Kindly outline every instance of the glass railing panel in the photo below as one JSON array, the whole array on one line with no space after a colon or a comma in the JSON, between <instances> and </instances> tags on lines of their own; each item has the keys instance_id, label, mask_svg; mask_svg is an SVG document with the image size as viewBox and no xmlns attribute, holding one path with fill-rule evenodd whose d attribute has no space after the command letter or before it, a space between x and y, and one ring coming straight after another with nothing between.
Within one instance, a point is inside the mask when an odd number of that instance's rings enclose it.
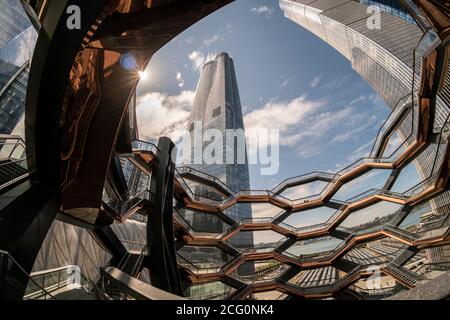
<instances>
[{"instance_id":1,"label":"glass railing panel","mask_svg":"<svg viewBox=\"0 0 450 320\"><path fill-rule=\"evenodd\" d=\"M388 130L392 130L393 125L394 126L398 127L398 123L404 121L404 115L402 118L401 116L405 111L406 109L411 108L412 104L411 103L411 95L408 95L399 100L399 101L395 108L380 128L379 130L371 151L370 156L374 157L382 146L381 144L385 138L386 133ZM412 119L409 119L409 123L411 123ZM411 132L411 129L408 131Z\"/></svg>"},{"instance_id":2,"label":"glass railing panel","mask_svg":"<svg viewBox=\"0 0 450 320\"><path fill-rule=\"evenodd\" d=\"M134 151L146 151L151 152L156 155L159 153L155 143L144 141L138 140L136 140L132 142L132 147Z\"/></svg>"},{"instance_id":3,"label":"glass railing panel","mask_svg":"<svg viewBox=\"0 0 450 320\"><path fill-rule=\"evenodd\" d=\"M365 190L374 189L382 189L384 186L392 170L376 169L372 169L366 173L346 183L339 188L337 192L333 195L332 200L345 201L361 193Z\"/></svg>"},{"instance_id":4,"label":"glass railing panel","mask_svg":"<svg viewBox=\"0 0 450 320\"><path fill-rule=\"evenodd\" d=\"M278 208L269 204L244 203L236 203L224 210L223 209L223 213L230 218L237 222L246 219L250 218L257 213L264 214L264 212L274 212L276 208L280 211L282 211ZM252 209L255 208L255 211Z\"/></svg>"},{"instance_id":5,"label":"glass railing panel","mask_svg":"<svg viewBox=\"0 0 450 320\"><path fill-rule=\"evenodd\" d=\"M396 214L402 207L402 205L386 201L381 201L376 203L358 210L351 212L349 216L339 225L345 228L349 229L358 234L370 233L376 230L389 222Z\"/></svg>"},{"instance_id":6,"label":"glass railing panel","mask_svg":"<svg viewBox=\"0 0 450 320\"><path fill-rule=\"evenodd\" d=\"M327 186L328 182L324 181L315 181L309 183L298 185L299 186L290 187L283 191L280 195L286 198L295 202L296 201L318 195L323 191L326 186Z\"/></svg>"},{"instance_id":7,"label":"glass railing panel","mask_svg":"<svg viewBox=\"0 0 450 320\"><path fill-rule=\"evenodd\" d=\"M8 252L2 251L0 249L0 277L2 280L2 289L1 295L7 299L9 292L15 295L15 292L24 292L23 299L40 299L45 300L49 299L54 300L54 297L40 284L45 284L43 279L39 282L34 281L30 276L16 261ZM28 279L28 285L22 285L21 282L16 280L18 277Z\"/></svg>"},{"instance_id":8,"label":"glass railing panel","mask_svg":"<svg viewBox=\"0 0 450 320\"><path fill-rule=\"evenodd\" d=\"M228 197L217 189L202 182L198 182L185 177L184 179L185 183L189 186L189 188L195 195L209 199L217 201L221 201Z\"/></svg>"},{"instance_id":9,"label":"glass railing panel","mask_svg":"<svg viewBox=\"0 0 450 320\"><path fill-rule=\"evenodd\" d=\"M404 153L406 149L406 145L403 140L399 131L395 130L390 136L382 155L383 158L389 158L398 151L400 153Z\"/></svg>"},{"instance_id":10,"label":"glass railing panel","mask_svg":"<svg viewBox=\"0 0 450 320\"><path fill-rule=\"evenodd\" d=\"M391 189L391 191L402 193L406 192L412 188L416 189L415 192L419 192L424 190L425 186L419 184L429 177L432 172L434 160L438 147L436 144L429 145L425 150L424 149L421 153L415 160L411 162L403 168L398 176Z\"/></svg>"},{"instance_id":11,"label":"glass railing panel","mask_svg":"<svg viewBox=\"0 0 450 320\"><path fill-rule=\"evenodd\" d=\"M236 291L236 289L220 281L215 281L211 282L198 284L193 284L186 288L184 292L184 296L189 299L198 300L223 300L227 299L230 295Z\"/></svg>"},{"instance_id":12,"label":"glass railing panel","mask_svg":"<svg viewBox=\"0 0 450 320\"><path fill-rule=\"evenodd\" d=\"M233 256L220 249L216 247L196 246L187 245L178 250L177 253L186 260L190 263L194 265L199 269L218 269L231 260Z\"/></svg>"},{"instance_id":13,"label":"glass railing panel","mask_svg":"<svg viewBox=\"0 0 450 320\"><path fill-rule=\"evenodd\" d=\"M274 231L270 230L266 230L262 231L239 231L236 235L225 241L229 244L242 252L253 253L257 252L261 253L266 252L271 252L282 242L286 240L286 237Z\"/></svg>"},{"instance_id":14,"label":"glass railing panel","mask_svg":"<svg viewBox=\"0 0 450 320\"><path fill-rule=\"evenodd\" d=\"M286 224L296 229L304 228L324 223L336 212L336 209L331 208L324 206L319 207L293 213L287 218L283 221L283 225Z\"/></svg>"},{"instance_id":15,"label":"glass railing panel","mask_svg":"<svg viewBox=\"0 0 450 320\"><path fill-rule=\"evenodd\" d=\"M215 234L217 235L222 233L230 228L230 225L224 222L217 214L204 212L199 212L194 210L186 209L178 209L173 213L176 215L178 214L182 219L176 220L181 222L186 228L190 229L196 233Z\"/></svg>"},{"instance_id":16,"label":"glass railing panel","mask_svg":"<svg viewBox=\"0 0 450 320\"><path fill-rule=\"evenodd\" d=\"M182 167L177 167L177 172L178 170L179 174L183 176L188 174L191 175L198 177L204 180L210 181L210 182L215 184L220 188L227 191L227 192L231 194L235 193L235 191L230 187L223 182L221 180L214 176L195 169L190 167L184 166Z\"/></svg>"},{"instance_id":17,"label":"glass railing panel","mask_svg":"<svg viewBox=\"0 0 450 320\"><path fill-rule=\"evenodd\" d=\"M329 236L315 238L297 241L296 243L284 251L283 254L299 259L320 258L332 255L334 250L344 241L340 239Z\"/></svg>"}]
</instances>

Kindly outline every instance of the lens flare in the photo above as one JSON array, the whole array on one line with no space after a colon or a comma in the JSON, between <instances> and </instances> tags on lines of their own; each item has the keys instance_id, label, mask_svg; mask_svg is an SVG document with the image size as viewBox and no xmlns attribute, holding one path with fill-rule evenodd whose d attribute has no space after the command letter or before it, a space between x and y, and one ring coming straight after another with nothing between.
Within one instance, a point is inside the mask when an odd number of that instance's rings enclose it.
<instances>
[{"instance_id":1,"label":"lens flare","mask_svg":"<svg viewBox=\"0 0 450 320\"><path fill-rule=\"evenodd\" d=\"M148 79L148 72L146 71L138 71L139 76L141 80L145 80Z\"/></svg>"}]
</instances>

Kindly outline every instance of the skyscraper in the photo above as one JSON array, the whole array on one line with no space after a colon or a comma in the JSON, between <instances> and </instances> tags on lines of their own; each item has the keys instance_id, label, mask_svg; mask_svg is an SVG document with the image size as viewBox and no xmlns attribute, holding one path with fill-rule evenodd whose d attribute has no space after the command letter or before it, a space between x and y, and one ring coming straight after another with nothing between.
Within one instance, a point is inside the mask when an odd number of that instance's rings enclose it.
<instances>
[{"instance_id":1,"label":"skyscraper","mask_svg":"<svg viewBox=\"0 0 450 320\"><path fill-rule=\"evenodd\" d=\"M19 0L6 0L2 5L2 9L0 12L0 133L5 134L10 134L22 118L25 107L25 98L28 79L29 67L29 61L31 57L37 37L37 33L31 23Z\"/></svg>"},{"instance_id":2,"label":"skyscraper","mask_svg":"<svg viewBox=\"0 0 450 320\"><path fill-rule=\"evenodd\" d=\"M398 1L378 0L357 0L353 1L341 0L280 0L279 4L286 17L314 34L329 44L350 61L352 67L385 101L392 110L401 98L410 95L413 84L413 72L415 77L414 89L418 90L421 66L420 50L415 50L421 39L423 32L401 6ZM436 122L443 124L449 111L447 104L442 97L438 96L436 104ZM380 9L380 26L371 28L368 24L369 18L373 15L373 11L369 10L369 5ZM406 137L410 131L410 126L405 125L401 130Z\"/></svg>"},{"instance_id":3,"label":"skyscraper","mask_svg":"<svg viewBox=\"0 0 450 320\"><path fill-rule=\"evenodd\" d=\"M233 60L225 53L221 53L212 61L206 63L203 67L188 124L188 130L192 135L191 154L192 164L188 164L193 168L216 177L226 184L235 191L246 190L250 188L248 165L246 151L238 155L239 142L238 138L226 139L226 130L241 131L243 134L244 126L240 98ZM202 135L209 129L215 129L222 132L223 142L215 151L223 160L223 164L204 164L201 159L197 159L202 155L194 155L194 149L199 147L199 142L205 147L209 142L195 136L199 123L202 127ZM239 203L227 209L225 213L236 221L252 217L251 205ZM230 243L237 247L248 247L253 245L253 238L250 232L239 234L232 238ZM212 222L198 214L194 219L194 228L202 228L202 225L207 224L210 231L213 224L217 224L213 229L221 232L222 224L216 220ZM203 186L198 186L192 191L198 195L209 197L217 196ZM233 163L226 163L226 153L233 152Z\"/></svg>"}]
</instances>

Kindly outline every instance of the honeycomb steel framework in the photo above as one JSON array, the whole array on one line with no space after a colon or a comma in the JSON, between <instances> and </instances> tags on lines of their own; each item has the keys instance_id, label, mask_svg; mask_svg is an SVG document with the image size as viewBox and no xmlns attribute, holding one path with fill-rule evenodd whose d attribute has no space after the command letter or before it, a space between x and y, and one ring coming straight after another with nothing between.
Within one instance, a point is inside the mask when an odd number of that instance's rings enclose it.
<instances>
[{"instance_id":1,"label":"honeycomb steel framework","mask_svg":"<svg viewBox=\"0 0 450 320\"><path fill-rule=\"evenodd\" d=\"M449 139L450 131L450 85L448 16L441 16L434 6L415 1L417 8L407 1L407 8L424 33L413 53L414 61L411 92L400 99L379 131L369 157L360 159L337 173L314 172L285 180L271 190L234 190L216 178L188 167L178 167L174 173L174 193L173 224L178 267L185 295L193 297L197 288L209 286L217 291L199 297L230 299L254 298L261 293L276 293L278 298L360 298L387 296L417 285L428 268L450 269L449 261L426 266L417 263L422 258L450 245L450 193L449 189L450 161ZM131 129L122 123L128 111L129 96L139 81L136 75L124 72L117 62L127 48L132 47L144 67L154 52L191 24L231 1L223 0L215 2L210 0L143 2L105 0L95 5L84 3L93 23L80 37L82 43L71 43L70 53L75 57L74 61L61 54L61 79L68 79L68 87L56 76L49 79L49 86L34 86L26 105L38 114L45 105L65 106L63 116L50 114L48 123L63 123L60 131L49 129L42 117L28 141L27 153L33 156L19 161L29 162L30 172L14 179L27 178L28 173L46 189L62 194L58 209L72 223L97 231L114 222L122 223L129 219L141 220L141 214L148 214L146 222L151 224L150 208L156 202L152 188L142 190L134 189L122 194L117 189L114 196L104 196L115 183L110 171L112 167L123 169L123 163L128 163L142 172L147 182L155 179L162 158L167 156L152 143L127 136L130 148L118 138L122 128ZM382 189L362 190L344 201L334 198L342 188L375 170L390 171ZM280 212L274 216L237 220L227 215L227 209L240 203L250 203L270 206ZM421 181L401 192L392 189L409 165L423 163L424 155L432 153L432 166L423 169ZM279 240L246 248L235 248L227 241L240 232L268 232L278 236ZM388 204L396 208L382 219L375 219L362 229L345 225L355 213L376 208L381 204ZM306 226L294 226L286 222L295 215L300 216L326 207L330 214L326 220ZM196 215L210 215L223 222L223 230L195 230L188 220ZM294 199L284 194L294 188L319 182L325 185L321 192ZM46 61L61 53L61 46L52 47L47 43L42 42L34 61ZM411 131L393 151L388 151L393 134L406 121L411 121ZM382 288L368 288L367 283L375 269L394 285ZM62 9L51 1L44 1L37 15L41 22L48 15ZM212 189L217 197L209 198L194 193L189 186L192 182ZM321 252L292 253L318 241L328 244ZM435 120L437 94L445 103L445 122ZM247 263L258 263L265 266L255 269L255 275L241 275L238 268ZM36 83L45 72L35 66L30 75L30 83ZM131 256L121 244L113 256L118 260ZM66 31L54 25L57 31L51 40L64 42ZM85 213L91 221L76 220L80 208L96 209ZM55 144L41 142L63 140L61 136L70 140L66 150ZM90 127L104 122L106 130L88 135ZM408 219L418 215L425 218L411 227L405 224ZM20 251L12 253L27 263L25 270L31 270L32 258L23 259ZM197 255L195 259L186 255L191 250L211 253ZM162 38L158 32L167 27L170 31ZM45 222L49 226L55 217L51 213ZM156 13L155 20L147 19L150 12ZM1 137L6 140L21 141L16 137ZM60 178L57 166L65 174ZM85 139L82 144L76 144L77 139ZM107 231L103 230L103 239L108 237ZM145 247L141 250L148 257L148 251ZM110 105L117 107L112 115ZM92 170L92 164L98 164L97 170ZM72 133L73 125L80 130ZM36 115L28 113L30 120ZM141 29L149 31L144 36Z\"/></svg>"},{"instance_id":2,"label":"honeycomb steel framework","mask_svg":"<svg viewBox=\"0 0 450 320\"><path fill-rule=\"evenodd\" d=\"M413 55L422 66L419 86L415 84L410 95L403 97L380 128L369 157L358 160L335 174L314 172L286 180L271 190L235 191L216 178L188 167L177 168L176 183L178 204L175 214L175 223L180 246L194 246L198 248L214 246L232 255L231 259L216 267L202 267L202 263L193 263L179 253L179 266L193 284L220 281L236 289L228 298L233 299L244 298L256 293L275 290L283 293L280 298L286 298L286 294L310 298L324 298L352 286L351 292L356 295L356 282L370 276L374 265L379 266L383 274L394 278L401 287L410 288L415 286L420 277L404 266L426 248L448 245L450 241L449 193L446 189L449 175L449 116L443 125L430 122L434 111L431 104L432 98L427 93L427 86L431 86L430 81L439 83L439 94L445 95L449 91L448 47L445 47L444 66L440 74L430 75L428 67L436 64L436 52L421 56L416 53L430 51L426 43L431 38L436 38L433 29L424 29L424 34ZM342 224L353 212L377 205L383 201L401 205L385 224L380 222L369 230L357 230L345 228ZM373 169L391 170L390 175L382 189L361 190L360 194L343 202L332 199L340 188L366 174ZM391 189L404 168L412 162L421 162L421 152L428 148L434 151L433 166L421 181L404 192L395 192ZM264 231L270 230L285 237L277 243L240 250L230 247L227 241L239 232ZM281 212L275 216L240 220L236 221L226 216L226 209L239 203L265 203L278 207ZM221 233L194 230L182 213L183 209L195 214L213 214L230 226ZM321 207L336 208L335 213L323 223L300 227L291 226L284 221L292 215ZM322 237L333 237L342 241L334 249L319 253L297 256L287 251L301 241L316 239ZM401 228L401 224L417 207L429 201L434 201L433 211L438 215L435 220L425 224L413 232ZM358 263L356 259L350 260L353 250L371 241L377 245L384 241L385 249L397 246L395 250ZM320 193L295 199L281 195L286 190L318 181L327 182L326 186ZM411 120L412 131L388 157L383 157L391 135L406 119ZM236 270L243 264L251 261L274 261L278 263L252 276L239 276ZM189 186L187 179L214 189L221 199L205 197L194 193ZM328 281L321 279L333 273L330 268L337 269L345 274ZM313 284L303 281L314 274L319 275ZM291 281L300 274L310 272L301 280ZM399 291L390 288L381 294L388 295ZM386 243L390 239L398 243Z\"/></svg>"},{"instance_id":3,"label":"honeycomb steel framework","mask_svg":"<svg viewBox=\"0 0 450 320\"><path fill-rule=\"evenodd\" d=\"M314 172L285 180L271 190L235 191L215 177L189 167L178 167L175 174L175 197L178 203L174 208L174 223L177 240L179 268L187 281L186 288L212 284L217 290L217 281L228 288L223 295L215 295L206 298L242 299L263 292L280 292L280 300L294 296L306 298L324 298L341 294L363 297L374 295L387 296L408 288L413 288L422 277L404 266L412 261L416 261L425 249L450 245L450 212L448 184L449 170L449 141L450 121L448 115L444 124L433 123L433 97L430 91L434 83L439 83L439 93L448 98L450 83L448 63L448 45L441 52L440 59L444 60L442 69L434 74L429 72L438 64L436 52L431 49L430 38L435 38L435 30L427 27L413 55L421 67L420 76L414 73L413 80L420 79L419 83L413 83L411 93L401 99L379 130L369 157L358 160L335 174L324 172ZM357 230L347 228L341 225L352 213L372 207L383 202L397 204L401 207L391 214L388 221L374 225L368 230ZM422 153L428 148L434 151L433 165L421 181L403 192L395 192L391 189L404 168L413 162L420 162ZM375 169L391 171L382 189L361 190L359 194L345 201L334 200L333 196L346 184L356 180ZM237 220L227 216L226 209L240 203L261 203L280 208L276 216ZM280 241L266 245L243 249L234 248L226 241L240 232L270 231L282 237ZM303 227L295 227L285 222L290 216L325 206L336 211L324 222ZM340 243L332 249L322 252L297 256L287 251L301 241L309 241L320 238L339 239ZM433 200L434 218L412 231L401 228L402 222L415 212L416 208ZM223 232L195 230L185 217L186 210L192 215L213 215L222 221L225 227ZM358 284L372 275L374 266L379 267L382 274L396 280L396 286L377 290L361 288ZM191 261L181 253L185 248L223 252L228 258L210 267L205 254L204 261ZM293 199L282 195L286 190L319 181L327 184L320 193ZM401 125L403 121L411 121L412 132L387 157L383 156L394 131ZM252 276L240 276L237 271L240 265L256 261L268 261L272 264L258 271ZM203 185L214 191L215 197L208 198L194 193L189 186L192 182ZM146 149L154 152L152 158L158 158L155 146ZM377 256L372 252L378 247ZM419 52L429 52L421 56Z\"/></svg>"},{"instance_id":4,"label":"honeycomb steel framework","mask_svg":"<svg viewBox=\"0 0 450 320\"><path fill-rule=\"evenodd\" d=\"M233 288L227 298L240 299L260 292L279 291L281 299L288 295L309 298L322 298L334 295L352 285L352 294L357 294L355 290L366 291L354 284L374 274L368 267L379 266L382 273L395 279L397 287L381 290L383 295L393 294L402 289L414 287L421 277L403 266L425 249L450 244L450 219L448 182L449 172L449 115L443 125L438 127L430 122L432 110L429 98L424 94L427 83L437 81L441 84L439 90L446 93L450 88L450 79L447 64L441 74L429 79L426 66L436 64L434 52L424 57L420 81L421 91L413 90L410 95L403 97L380 128L369 157L360 159L337 173L314 172L285 180L273 189L266 191L235 191L215 177L189 167L177 167L175 178L177 204L174 209L174 222L179 252L183 247L215 248L228 254L231 258L214 267L203 267L201 262L194 263L179 253L178 263L185 276L193 285L213 283L219 281ZM349 229L341 225L352 213L381 203L386 202L400 205L387 222L376 225L369 231ZM427 176L414 186L401 193L390 190L404 168L413 162L421 160L420 155L427 148L434 149L434 160ZM373 169L392 170L383 189L368 189L344 202L332 199L341 187L368 173ZM276 243L240 250L232 247L226 242L239 232L270 230L285 238ZM280 212L276 216L248 219L234 220L226 215L226 209L239 203L265 203L279 208ZM334 248L321 253L297 256L286 251L300 241L316 239L322 237L333 237L342 241ZM337 211L322 223L298 228L283 222L292 215L320 207L328 207ZM441 205L432 209L437 216L413 232L400 228L402 222L419 206L432 200ZM195 230L182 214L183 210L188 210L193 214L213 214L228 227L221 233ZM412 121L412 131L389 157L382 157L393 131L406 119ZM325 182L326 186L320 193L296 199L291 199L282 195L286 190L318 181ZM391 248L388 253L359 261L351 255L362 250L358 247L371 242L379 246L384 240L384 249ZM254 276L240 276L236 271L240 265L252 261L276 261L274 265L259 270ZM222 200L196 195L189 186L189 180L213 189ZM323 275L336 274L329 281L320 278L316 281L304 280L313 277L312 273ZM429 29L424 34L418 48L424 46L430 33L435 32ZM157 157L156 147L149 145L146 151L150 153L152 159ZM296 279L302 273L303 281Z\"/></svg>"}]
</instances>

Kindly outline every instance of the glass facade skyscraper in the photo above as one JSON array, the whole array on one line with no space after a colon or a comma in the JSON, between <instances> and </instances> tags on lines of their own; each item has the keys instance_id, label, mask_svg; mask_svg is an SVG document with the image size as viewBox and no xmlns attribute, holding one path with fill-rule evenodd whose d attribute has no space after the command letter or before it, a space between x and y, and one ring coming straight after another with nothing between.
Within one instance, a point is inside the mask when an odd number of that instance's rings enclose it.
<instances>
[{"instance_id":1,"label":"glass facade skyscraper","mask_svg":"<svg viewBox=\"0 0 450 320\"><path fill-rule=\"evenodd\" d=\"M11 133L22 118L25 107L25 100L29 69L29 61L31 57L37 37L37 33L30 21L19 0L7 0L2 2L2 9L0 12L0 133L7 134Z\"/></svg>"},{"instance_id":2,"label":"glass facade skyscraper","mask_svg":"<svg viewBox=\"0 0 450 320\"><path fill-rule=\"evenodd\" d=\"M246 152L237 152L240 143L239 138L227 139L226 130L235 133L244 131L244 126L239 91L233 61L227 53L221 53L212 61L205 64L201 74L188 124L188 129L192 136L191 151L191 167L218 178L236 192L242 190L250 190L248 165ZM195 148L204 149L210 142L199 139L200 123L202 127L201 135L207 140L204 134L209 129L219 130L223 138L222 144L214 150L217 155L211 155L222 157L223 164L205 164L201 158L203 154L195 154ZM236 204L226 210L226 214L236 221L252 217L251 204ZM193 229L213 229L219 232L223 231L224 225L218 220L205 219L202 215L195 215L193 221ZM238 248L253 246L253 237L251 232L245 232L232 238L230 244ZM216 197L220 201L220 196L204 186L194 186L192 191L198 195L208 197ZM226 163L226 153L234 154L233 163Z\"/></svg>"}]
</instances>

